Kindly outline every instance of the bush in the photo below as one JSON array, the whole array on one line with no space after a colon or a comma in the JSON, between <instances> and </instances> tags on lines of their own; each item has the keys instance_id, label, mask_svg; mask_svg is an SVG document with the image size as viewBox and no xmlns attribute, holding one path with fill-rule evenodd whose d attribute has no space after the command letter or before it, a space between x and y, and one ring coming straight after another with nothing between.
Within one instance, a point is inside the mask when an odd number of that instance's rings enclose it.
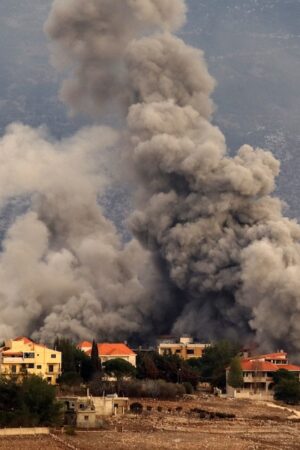
<instances>
[{"instance_id":1,"label":"bush","mask_svg":"<svg viewBox=\"0 0 300 450\"><path fill-rule=\"evenodd\" d=\"M189 382L184 382L183 385L186 394L192 394L194 393L194 389L192 384Z\"/></svg>"},{"instance_id":2,"label":"bush","mask_svg":"<svg viewBox=\"0 0 300 450\"><path fill-rule=\"evenodd\" d=\"M120 386L120 392L124 395L130 397L137 397L169 399L175 399L176 397L184 395L186 391L185 390L184 386L179 384L169 383L163 380L136 380L127 380L122 382Z\"/></svg>"},{"instance_id":3,"label":"bush","mask_svg":"<svg viewBox=\"0 0 300 450\"><path fill-rule=\"evenodd\" d=\"M22 382L18 382L14 379L0 378L0 426L5 427L28 426L26 427L37 426L53 426L61 423L61 404L56 401L56 395L55 388L51 386L44 380L38 376L32 375L24 378Z\"/></svg>"},{"instance_id":4,"label":"bush","mask_svg":"<svg viewBox=\"0 0 300 450\"><path fill-rule=\"evenodd\" d=\"M295 379L283 379L276 385L275 386L275 398L276 400L280 400L286 403L291 404L298 404L300 401L300 382Z\"/></svg>"},{"instance_id":5,"label":"bush","mask_svg":"<svg viewBox=\"0 0 300 450\"><path fill-rule=\"evenodd\" d=\"M66 426L64 429L65 434L71 436L72 436L76 435L76 431L75 427L71 426Z\"/></svg>"},{"instance_id":6,"label":"bush","mask_svg":"<svg viewBox=\"0 0 300 450\"><path fill-rule=\"evenodd\" d=\"M58 383L62 385L73 386L79 386L82 382L82 380L79 374L75 372L65 372L57 379Z\"/></svg>"},{"instance_id":7,"label":"bush","mask_svg":"<svg viewBox=\"0 0 300 450\"><path fill-rule=\"evenodd\" d=\"M141 414L143 410L143 406L142 404L138 402L135 402L130 405L130 411L136 414Z\"/></svg>"}]
</instances>

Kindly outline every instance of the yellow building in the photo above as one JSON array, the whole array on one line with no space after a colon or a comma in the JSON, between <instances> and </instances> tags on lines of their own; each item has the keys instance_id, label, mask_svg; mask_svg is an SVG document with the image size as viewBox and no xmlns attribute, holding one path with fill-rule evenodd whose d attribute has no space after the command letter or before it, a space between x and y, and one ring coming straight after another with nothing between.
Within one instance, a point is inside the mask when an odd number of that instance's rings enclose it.
<instances>
[{"instance_id":1,"label":"yellow building","mask_svg":"<svg viewBox=\"0 0 300 450\"><path fill-rule=\"evenodd\" d=\"M47 380L51 384L56 384L57 378L61 373L61 352L50 349L41 344L38 344L25 337L19 337L13 340L6 340L4 347L0 348L0 375L10 375L21 376L25 374L37 375Z\"/></svg>"},{"instance_id":2,"label":"yellow building","mask_svg":"<svg viewBox=\"0 0 300 450\"><path fill-rule=\"evenodd\" d=\"M179 343L174 338L170 337L162 338L158 346L158 353L161 355L171 355L175 354L182 358L182 359L186 360L190 358L201 358L204 351L210 344L204 343L200 343L194 342L192 337L188 336L184 336L180 338Z\"/></svg>"}]
</instances>

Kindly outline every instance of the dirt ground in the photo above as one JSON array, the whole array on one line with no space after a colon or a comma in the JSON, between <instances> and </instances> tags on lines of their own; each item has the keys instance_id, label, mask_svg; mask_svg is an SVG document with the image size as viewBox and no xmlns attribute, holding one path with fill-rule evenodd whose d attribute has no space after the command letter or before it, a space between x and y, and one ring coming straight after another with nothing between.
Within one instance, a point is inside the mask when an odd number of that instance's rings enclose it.
<instances>
[{"instance_id":1,"label":"dirt ground","mask_svg":"<svg viewBox=\"0 0 300 450\"><path fill-rule=\"evenodd\" d=\"M264 403L247 400L241 400L221 399L209 396L200 395L193 399L187 399L174 402L169 401L137 400L143 404L144 410L141 415L129 414L111 418L104 422L102 431L77 431L75 436L69 436L58 434L56 440L52 437L26 438L0 438L0 449L32 450L49 449L54 450L70 448L74 450L174 450L192 450L196 449L225 450L250 450L287 449L300 450L300 420L292 420L290 411L270 407ZM234 414L236 418L219 418L210 413ZM197 407L199 411L190 411Z\"/></svg>"}]
</instances>

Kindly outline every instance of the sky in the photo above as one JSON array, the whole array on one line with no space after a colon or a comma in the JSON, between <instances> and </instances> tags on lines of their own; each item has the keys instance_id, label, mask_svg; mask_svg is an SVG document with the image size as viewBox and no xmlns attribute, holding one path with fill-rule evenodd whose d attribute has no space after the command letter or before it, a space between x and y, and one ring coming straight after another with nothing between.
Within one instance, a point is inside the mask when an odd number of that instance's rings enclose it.
<instances>
[{"instance_id":1,"label":"sky","mask_svg":"<svg viewBox=\"0 0 300 450\"><path fill-rule=\"evenodd\" d=\"M300 0L187 0L189 10L186 26L178 33L185 41L204 50L209 69L218 82L213 98L216 104L215 121L225 134L231 154L243 143L270 149L281 160L281 173L278 180L278 192L287 204L286 214L300 219L300 208L299 204L300 182L299 176L300 162L299 154L300 140L299 126L300 118L300 34L298 24L300 13ZM84 117L70 118L64 106L59 100L57 94L61 78L50 64L46 38L43 33L43 25L51 5L51 0L0 0L0 129L1 133L10 122L18 121L35 126L46 124L55 137L68 136L88 121ZM114 209L114 220L118 222L122 215L118 202L120 198L126 206L126 193L118 191L113 193L109 202L109 210Z\"/></svg>"}]
</instances>

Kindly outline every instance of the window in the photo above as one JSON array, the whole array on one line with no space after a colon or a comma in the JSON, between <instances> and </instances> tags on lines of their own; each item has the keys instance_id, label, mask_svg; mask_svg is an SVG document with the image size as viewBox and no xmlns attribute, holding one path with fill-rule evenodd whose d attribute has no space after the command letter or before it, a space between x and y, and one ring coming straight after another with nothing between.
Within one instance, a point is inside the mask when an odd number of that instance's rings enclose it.
<instances>
[{"instance_id":1,"label":"window","mask_svg":"<svg viewBox=\"0 0 300 450\"><path fill-rule=\"evenodd\" d=\"M84 420L87 421L89 420L89 416L84 416Z\"/></svg>"},{"instance_id":2,"label":"window","mask_svg":"<svg viewBox=\"0 0 300 450\"><path fill-rule=\"evenodd\" d=\"M188 349L187 352L188 355L193 355L194 353L194 349Z\"/></svg>"},{"instance_id":3,"label":"window","mask_svg":"<svg viewBox=\"0 0 300 450\"><path fill-rule=\"evenodd\" d=\"M51 382L52 378L51 380L51 377L47 377L47 381L50 382Z\"/></svg>"},{"instance_id":4,"label":"window","mask_svg":"<svg viewBox=\"0 0 300 450\"><path fill-rule=\"evenodd\" d=\"M37 365L37 369L42 369L42 366L41 365Z\"/></svg>"},{"instance_id":5,"label":"window","mask_svg":"<svg viewBox=\"0 0 300 450\"><path fill-rule=\"evenodd\" d=\"M51 354L51 358L54 359L56 358L56 354Z\"/></svg>"},{"instance_id":6,"label":"window","mask_svg":"<svg viewBox=\"0 0 300 450\"><path fill-rule=\"evenodd\" d=\"M16 365L12 365L11 368L12 373L14 373L15 375L16 371Z\"/></svg>"},{"instance_id":7,"label":"window","mask_svg":"<svg viewBox=\"0 0 300 450\"><path fill-rule=\"evenodd\" d=\"M36 355L32 352L25 352L24 354L24 358L34 358L35 356Z\"/></svg>"},{"instance_id":8,"label":"window","mask_svg":"<svg viewBox=\"0 0 300 450\"><path fill-rule=\"evenodd\" d=\"M176 354L180 354L181 352L180 348L179 350L178 348L176 351Z\"/></svg>"},{"instance_id":9,"label":"window","mask_svg":"<svg viewBox=\"0 0 300 450\"><path fill-rule=\"evenodd\" d=\"M50 373L54 372L54 367L51 363L49 366L49 371Z\"/></svg>"},{"instance_id":10,"label":"window","mask_svg":"<svg viewBox=\"0 0 300 450\"><path fill-rule=\"evenodd\" d=\"M33 367L34 369L34 364L33 363L29 363L28 366L28 368L32 369Z\"/></svg>"}]
</instances>

